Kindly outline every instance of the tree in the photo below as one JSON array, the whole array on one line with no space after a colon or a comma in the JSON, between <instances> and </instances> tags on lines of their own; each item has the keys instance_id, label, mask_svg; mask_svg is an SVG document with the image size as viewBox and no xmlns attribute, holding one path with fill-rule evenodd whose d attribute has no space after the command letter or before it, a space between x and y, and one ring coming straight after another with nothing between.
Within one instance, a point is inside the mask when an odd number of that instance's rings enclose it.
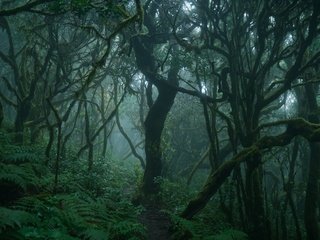
<instances>
[{"instance_id":1,"label":"tree","mask_svg":"<svg viewBox=\"0 0 320 240\"><path fill-rule=\"evenodd\" d=\"M320 52L315 52L304 61L307 52L315 41L317 36L317 19L319 18L318 3L314 1L309 5L303 2L296 2L275 7L275 2L261 1L257 4L249 1L245 3L227 1L223 3L219 1L200 1L193 4L199 8L193 12L197 17L192 18L195 23L198 19L198 26L202 26L198 37L202 44L194 45L181 39L177 39L178 43L188 49L195 51L209 51L216 55L218 60L213 62L223 98L229 101L231 113L229 117L235 128L236 137L244 148L250 148L242 153L246 157L246 188L244 192L246 215L252 229L248 229L252 239L270 239L270 233L268 221L265 215L262 184L261 154L251 154L250 146L255 146L260 140L262 134L260 131L261 117L270 110L281 107L276 101L279 97L291 88L293 82L311 66L316 63ZM236 154L232 161L224 163L209 178L203 192L198 194L198 206L204 206L205 202L209 200L212 195L206 195L211 182L220 185L230 173L230 166L235 167L239 157L244 158ZM291 65L280 75L283 80L277 81L272 80L279 70L281 62L292 58ZM189 218L193 215L191 205L195 202L190 202L189 206L182 215ZM297 20L300 15L304 16L306 21L301 23ZM205 18L201 18L199 14L204 14Z\"/></svg>"},{"instance_id":2,"label":"tree","mask_svg":"<svg viewBox=\"0 0 320 240\"><path fill-rule=\"evenodd\" d=\"M62 173L64 164L78 166L68 160L68 151L71 147L78 159L84 160L90 183L94 183L95 168L101 153L107 162L113 137L119 132L131 150L123 159L132 154L138 160L144 172L142 183L141 196L148 200L151 196L160 192L161 181L156 178L167 177L172 181L183 179L193 189L195 172L207 177L204 187L187 205L180 215L190 220L211 201L224 213L229 224L246 232L251 239L302 239L305 230L309 239L319 239L318 217L319 213L319 97L319 64L320 4L318 0L259 1L203 0L171 1L159 0L141 1L101 1L95 0L49 1L3 1L0 12L1 43L0 48L0 125L5 117L14 124L13 131L19 145L42 140L47 144L45 164L54 170L55 192L59 192L58 177ZM133 135L145 140L145 157L136 149L139 143L133 141Z\"/></svg>"},{"instance_id":3,"label":"tree","mask_svg":"<svg viewBox=\"0 0 320 240\"><path fill-rule=\"evenodd\" d=\"M159 189L159 185L155 182L155 178L161 176L162 172L162 160L161 139L165 121L170 110L174 102L175 97L177 93L177 89L167 87L166 83L174 86L178 86L178 74L180 66L178 57L173 55L177 53L174 48L167 53L171 55L171 59L169 69L166 74L166 78L159 74L155 54L155 46L159 43L163 43L168 41L168 36L163 39L158 39L157 34L158 34L156 25L160 25L160 29L164 32L165 35L170 31L163 21L160 20L156 15L158 9L162 1L156 1L145 7L144 20L144 24L148 30L148 34L134 37L132 40L132 44L135 54L138 69L143 73L149 83L153 85L157 88L158 94L157 98L150 107L145 122L145 142L146 164L143 181L143 190L144 194L157 193Z\"/></svg>"},{"instance_id":4,"label":"tree","mask_svg":"<svg viewBox=\"0 0 320 240\"><path fill-rule=\"evenodd\" d=\"M37 87L40 81L49 67L49 63L52 56L52 48L42 49L40 51L40 42L38 43L36 39L31 39L23 43L19 42L18 46L15 45L16 40L12 34L11 28L6 18L1 17L1 27L6 31L8 46L8 53L0 52L0 58L7 66L11 70L12 74L9 78L3 76L7 89L14 95L15 101L10 99L2 93L1 95L5 102L15 107L16 111L15 123L14 124L16 136L16 140L19 144L23 142L23 138L24 124L29 117L31 111L32 103L35 97ZM16 52L20 52L19 56Z\"/></svg>"}]
</instances>

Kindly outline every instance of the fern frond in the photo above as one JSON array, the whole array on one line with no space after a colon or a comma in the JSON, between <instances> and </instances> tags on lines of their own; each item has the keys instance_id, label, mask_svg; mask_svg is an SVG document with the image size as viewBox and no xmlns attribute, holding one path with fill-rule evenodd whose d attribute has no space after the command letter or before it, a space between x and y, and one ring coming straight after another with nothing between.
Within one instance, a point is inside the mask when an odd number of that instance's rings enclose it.
<instances>
[{"instance_id":1,"label":"fern frond","mask_svg":"<svg viewBox=\"0 0 320 240\"><path fill-rule=\"evenodd\" d=\"M205 238L205 240L248 240L248 235L245 233L241 231L234 229L228 229L226 230L221 232L220 234L212 236Z\"/></svg>"},{"instance_id":2,"label":"fern frond","mask_svg":"<svg viewBox=\"0 0 320 240\"><path fill-rule=\"evenodd\" d=\"M20 188L24 193L27 189L27 184L25 180L26 179L24 179L18 175L11 173L4 173L0 174L0 185L6 185L6 184L10 185L11 188L13 188L13 186L16 186L16 188Z\"/></svg>"},{"instance_id":3,"label":"fern frond","mask_svg":"<svg viewBox=\"0 0 320 240\"><path fill-rule=\"evenodd\" d=\"M0 233L0 239L3 240L26 240L26 238L18 232L14 231L7 231L9 232Z\"/></svg>"},{"instance_id":4,"label":"fern frond","mask_svg":"<svg viewBox=\"0 0 320 240\"><path fill-rule=\"evenodd\" d=\"M23 226L28 225L36 225L39 223L39 219L35 216L27 212L19 210L14 210L2 207L0 207L0 233L1 233L9 229L20 228Z\"/></svg>"},{"instance_id":5,"label":"fern frond","mask_svg":"<svg viewBox=\"0 0 320 240\"><path fill-rule=\"evenodd\" d=\"M18 152L14 153L7 153L7 154L2 156L2 162L7 163L13 163L18 164L28 162L35 162L39 160L39 158L37 154L30 152Z\"/></svg>"},{"instance_id":6,"label":"fern frond","mask_svg":"<svg viewBox=\"0 0 320 240\"><path fill-rule=\"evenodd\" d=\"M42 159L44 159L44 153L43 149L44 148L39 145L32 145L24 146L26 145L20 146L21 145L18 146L13 144L7 139L1 137L1 131L0 134L0 162L10 164L19 164L29 162L33 163L37 162L41 162Z\"/></svg>"},{"instance_id":7,"label":"fern frond","mask_svg":"<svg viewBox=\"0 0 320 240\"><path fill-rule=\"evenodd\" d=\"M67 240L79 240L79 238L73 237L71 236L66 232L60 229L37 228L33 227L23 227L25 228L21 228L18 232L23 238L25 240L41 240L45 239L56 240L62 240L60 239Z\"/></svg>"},{"instance_id":8,"label":"fern frond","mask_svg":"<svg viewBox=\"0 0 320 240\"><path fill-rule=\"evenodd\" d=\"M37 177L34 171L32 164L28 163L28 164L19 165L19 166L11 164L1 164L0 162L0 183L11 183L15 185L23 190L23 192L26 192L28 188L36 189L40 188L40 184L41 182L39 177Z\"/></svg>"},{"instance_id":9,"label":"fern frond","mask_svg":"<svg viewBox=\"0 0 320 240\"><path fill-rule=\"evenodd\" d=\"M34 196L30 197L24 197L16 201L14 207L16 209L34 213L40 215L47 210L48 207L44 202L37 198L37 196Z\"/></svg>"},{"instance_id":10,"label":"fern frond","mask_svg":"<svg viewBox=\"0 0 320 240\"><path fill-rule=\"evenodd\" d=\"M80 234L81 237L88 240L108 240L109 238L109 233L105 231L100 229L90 228Z\"/></svg>"},{"instance_id":11,"label":"fern frond","mask_svg":"<svg viewBox=\"0 0 320 240\"><path fill-rule=\"evenodd\" d=\"M2 131L0 131L0 143L3 143L1 144L6 145L10 143L10 138L8 134Z\"/></svg>"},{"instance_id":12,"label":"fern frond","mask_svg":"<svg viewBox=\"0 0 320 240\"><path fill-rule=\"evenodd\" d=\"M146 234L145 229L141 224L130 221L125 220L120 222L119 222L113 226L111 230L112 238L113 239L125 239L129 236L132 236L139 237L139 239L144 239Z\"/></svg>"}]
</instances>

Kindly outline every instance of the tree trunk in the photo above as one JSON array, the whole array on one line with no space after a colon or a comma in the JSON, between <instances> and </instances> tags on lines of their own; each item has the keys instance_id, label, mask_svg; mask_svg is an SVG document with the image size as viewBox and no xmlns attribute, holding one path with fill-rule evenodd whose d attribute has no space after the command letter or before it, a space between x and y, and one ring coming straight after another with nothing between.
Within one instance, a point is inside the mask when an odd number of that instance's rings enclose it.
<instances>
[{"instance_id":1,"label":"tree trunk","mask_svg":"<svg viewBox=\"0 0 320 240\"><path fill-rule=\"evenodd\" d=\"M157 87L158 93L157 99L155 101L152 105L147 115L145 122L145 142L146 164L143 180L142 188L143 194L151 194L159 192L159 185L154 180L162 174L162 153L160 145L161 145L161 137L165 121L174 101L177 91L175 88L171 88L166 85L169 84L177 86L178 82L179 62L178 58L174 56L175 50L174 46L172 52L173 57L170 64L170 69L167 76L167 79L157 74L156 60L153 54L153 50L154 44L149 42L148 38L142 37L135 37L132 41L132 45L135 53L136 61L138 68L145 76L148 82ZM145 18L149 20L145 23L148 25L152 25L149 18ZM149 102L151 104L150 99Z\"/></svg>"},{"instance_id":2,"label":"tree trunk","mask_svg":"<svg viewBox=\"0 0 320 240\"><path fill-rule=\"evenodd\" d=\"M158 184L154 181L156 177L161 176L162 168L162 163L161 161L162 153L160 145L161 143L161 136L166 118L174 102L177 91L168 88L162 87L158 87L159 94L156 100L149 111L145 121L145 144L146 162L146 166L144 175L143 180L143 192L148 194L151 193L156 193L159 189Z\"/></svg>"},{"instance_id":3,"label":"tree trunk","mask_svg":"<svg viewBox=\"0 0 320 240\"><path fill-rule=\"evenodd\" d=\"M1 126L4 118L3 107L1 101L0 102L0 128Z\"/></svg>"},{"instance_id":4,"label":"tree trunk","mask_svg":"<svg viewBox=\"0 0 320 240\"><path fill-rule=\"evenodd\" d=\"M231 160L226 161L219 166L215 171L210 174L204 186L195 198L188 203L188 205L181 214L181 217L188 219L190 219L205 207L207 203L211 198L218 190L225 181L229 176L235 167L239 165L241 162L245 161L250 157L258 153L258 149L251 147L244 150L238 154L234 156Z\"/></svg>"},{"instance_id":5,"label":"tree trunk","mask_svg":"<svg viewBox=\"0 0 320 240\"><path fill-rule=\"evenodd\" d=\"M25 99L19 104L18 105L17 110L17 114L15 120L15 139L16 143L21 144L23 143L23 140L24 124L27 119L28 118L31 106L31 102L29 100Z\"/></svg>"},{"instance_id":6,"label":"tree trunk","mask_svg":"<svg viewBox=\"0 0 320 240\"><path fill-rule=\"evenodd\" d=\"M49 164L50 159L50 155L54 140L54 127L52 126L48 123L47 122L47 127L49 134L49 139L46 147L45 154L46 158L45 162L45 166L48 166Z\"/></svg>"},{"instance_id":7,"label":"tree trunk","mask_svg":"<svg viewBox=\"0 0 320 240\"><path fill-rule=\"evenodd\" d=\"M255 156L247 162L246 185L246 202L247 209L246 209L248 221L249 223L248 227L249 232L248 232L250 239L254 240L258 239L265 240L270 239L270 232L268 228L269 224L265 214L263 192L262 188L261 165L259 168L258 166L261 162L261 156Z\"/></svg>"},{"instance_id":8,"label":"tree trunk","mask_svg":"<svg viewBox=\"0 0 320 240\"><path fill-rule=\"evenodd\" d=\"M93 144L91 140L91 136L90 121L88 109L88 104L89 103L85 102L84 106L85 108L85 132L86 144L88 147L88 170L89 172L92 171L93 165ZM86 96L84 94L84 98L86 101Z\"/></svg>"},{"instance_id":9,"label":"tree trunk","mask_svg":"<svg viewBox=\"0 0 320 240\"><path fill-rule=\"evenodd\" d=\"M317 214L318 213L317 209L319 206L318 198L319 194L319 180L320 170L319 172L320 166L320 143L310 143L310 151L309 174L306 193L305 206L305 225L307 233L307 240L319 240L320 238L319 226Z\"/></svg>"},{"instance_id":10,"label":"tree trunk","mask_svg":"<svg viewBox=\"0 0 320 240\"><path fill-rule=\"evenodd\" d=\"M62 122L61 118L58 113L58 112L54 107L50 101L51 100L47 99L47 103L48 103L50 107L53 112L57 122L58 133L57 140L57 149L55 162L54 167L54 182L53 193L56 194L58 190L58 179L60 167L61 148L62 134Z\"/></svg>"},{"instance_id":11,"label":"tree trunk","mask_svg":"<svg viewBox=\"0 0 320 240\"><path fill-rule=\"evenodd\" d=\"M320 240L320 232L318 215L319 201L319 187L320 165L320 145L319 141L314 143L309 143L310 149L309 172L307 186L305 204L305 223L307 234L307 240ZM315 123L319 123L319 118L317 114L318 108L316 97L316 93L318 89L318 86L310 84L306 84L305 87L306 97L308 101L309 109L309 114L308 118L310 122Z\"/></svg>"}]
</instances>

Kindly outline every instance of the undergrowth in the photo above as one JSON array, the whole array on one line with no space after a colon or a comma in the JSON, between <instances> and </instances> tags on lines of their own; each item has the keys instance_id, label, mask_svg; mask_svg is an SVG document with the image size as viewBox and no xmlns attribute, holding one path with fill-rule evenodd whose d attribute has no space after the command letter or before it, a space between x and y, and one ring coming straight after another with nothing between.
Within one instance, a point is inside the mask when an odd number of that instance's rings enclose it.
<instances>
[{"instance_id":1,"label":"undergrowth","mask_svg":"<svg viewBox=\"0 0 320 240\"><path fill-rule=\"evenodd\" d=\"M68 155L59 174L58 194L52 194L54 178L53 169L45 166L44 147L35 145L31 146L18 146L13 144L8 134L0 131L0 239L4 240L27 239L61 239L65 240L82 239L98 240L115 239L124 240L145 239L145 228L138 222L137 217L142 209L133 206L124 189L129 186L128 181L133 181L134 177L123 179L124 171L109 159L98 159L94 169L88 174L85 162Z\"/></svg>"},{"instance_id":2,"label":"undergrowth","mask_svg":"<svg viewBox=\"0 0 320 240\"><path fill-rule=\"evenodd\" d=\"M143 175L133 166L122 166L109 155L105 158L96 158L92 171L88 172L86 159L79 159L70 149L61 160L61 167L59 173L58 186L54 195L54 173L53 160L45 167L46 160L44 154L45 146L39 145L22 145L18 146L12 143L10 135L0 131L0 240L40 240L44 239L53 240L73 240L77 239L100 240L110 239L115 240L141 240L146 239L146 229L138 222L138 217L143 209L132 205L130 201L139 180ZM155 198L161 201L162 207L169 216L172 224L171 231L173 240L201 239L208 240L247 240L247 235L241 231L234 229L218 206L217 202L213 201L206 209L193 220L186 220L179 217L179 213L183 210L189 200L195 196L196 189L190 189L182 180L174 182L167 179L160 178L156 180L161 185L161 190ZM54 159L54 150L52 154Z\"/></svg>"},{"instance_id":3,"label":"undergrowth","mask_svg":"<svg viewBox=\"0 0 320 240\"><path fill-rule=\"evenodd\" d=\"M167 179L159 178L157 180L160 184L161 190L158 195L158 198L162 200L165 211L170 218L172 225L171 229L172 233L172 240L186 240L190 239L197 240L248 240L248 235L242 231L234 228L228 221L227 217L220 208L220 204L217 200L213 199L203 211L191 220L187 220L178 216L180 212L184 209L189 200L193 198L196 193L196 189L190 188L183 180L174 182Z\"/></svg>"}]
</instances>

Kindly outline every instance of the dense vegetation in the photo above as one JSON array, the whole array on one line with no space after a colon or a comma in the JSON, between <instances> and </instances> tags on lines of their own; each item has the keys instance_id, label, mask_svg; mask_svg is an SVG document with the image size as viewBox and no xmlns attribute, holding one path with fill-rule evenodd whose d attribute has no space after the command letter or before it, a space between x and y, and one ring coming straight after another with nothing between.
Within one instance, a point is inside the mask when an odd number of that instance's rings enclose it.
<instances>
[{"instance_id":1,"label":"dense vegetation","mask_svg":"<svg viewBox=\"0 0 320 240\"><path fill-rule=\"evenodd\" d=\"M294 239L320 240L320 118L319 114L320 34L320 1L316 0L127 0L108 1L94 0L0 0L0 239L140 239L285 240Z\"/></svg>"}]
</instances>

